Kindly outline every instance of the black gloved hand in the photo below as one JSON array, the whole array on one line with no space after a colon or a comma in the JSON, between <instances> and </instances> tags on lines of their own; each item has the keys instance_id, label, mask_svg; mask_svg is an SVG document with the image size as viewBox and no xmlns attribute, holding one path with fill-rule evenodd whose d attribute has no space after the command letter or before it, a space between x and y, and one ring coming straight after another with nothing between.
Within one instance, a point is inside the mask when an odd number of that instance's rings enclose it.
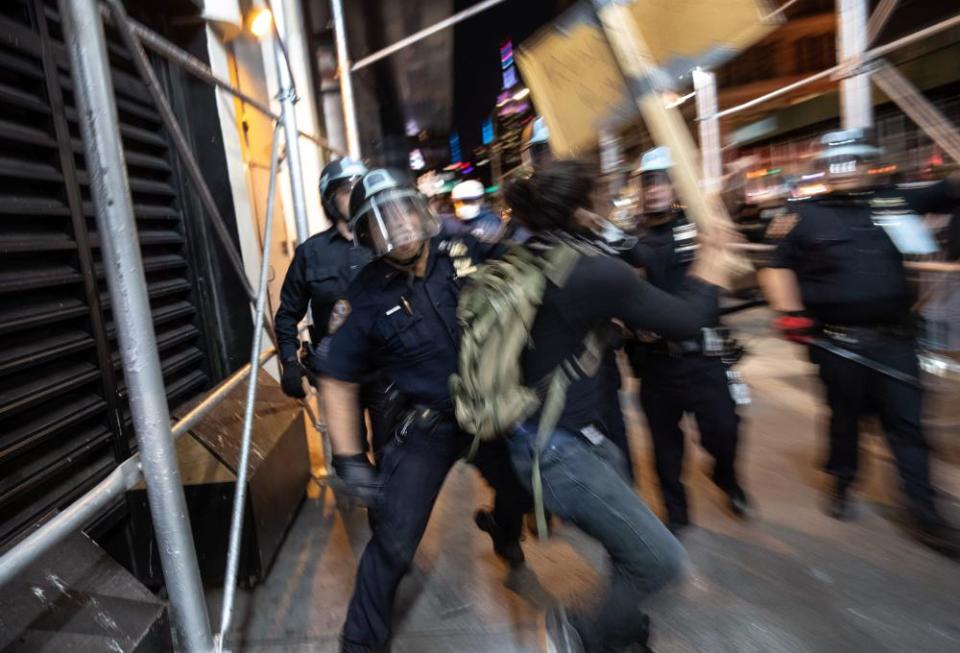
<instances>
[{"instance_id":1,"label":"black gloved hand","mask_svg":"<svg viewBox=\"0 0 960 653\"><path fill-rule=\"evenodd\" d=\"M350 494L369 506L377 498L382 486L378 471L364 453L349 455L340 455L334 454L332 458L332 465L337 475L346 485Z\"/></svg>"},{"instance_id":2,"label":"black gloved hand","mask_svg":"<svg viewBox=\"0 0 960 653\"><path fill-rule=\"evenodd\" d=\"M302 384L302 379L307 376L307 371L298 361L289 361L284 364L281 380L281 386L284 393L292 398L301 399L305 398L306 394Z\"/></svg>"}]
</instances>

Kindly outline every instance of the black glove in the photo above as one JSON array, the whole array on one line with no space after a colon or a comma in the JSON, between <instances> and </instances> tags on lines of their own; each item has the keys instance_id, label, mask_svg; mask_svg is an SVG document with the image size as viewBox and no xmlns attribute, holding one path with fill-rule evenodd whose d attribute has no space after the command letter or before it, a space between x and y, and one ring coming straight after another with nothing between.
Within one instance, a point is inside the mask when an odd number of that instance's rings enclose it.
<instances>
[{"instance_id":1,"label":"black glove","mask_svg":"<svg viewBox=\"0 0 960 653\"><path fill-rule=\"evenodd\" d=\"M281 380L282 389L285 394L293 398L302 399L306 397L306 394L302 384L302 379L307 376L307 370L297 361L289 361L284 364Z\"/></svg>"},{"instance_id":2,"label":"black glove","mask_svg":"<svg viewBox=\"0 0 960 653\"><path fill-rule=\"evenodd\" d=\"M370 461L366 455L361 453L352 455L340 455L334 454L332 458L332 465L337 475L346 485L350 494L369 506L377 497L382 487L377 469Z\"/></svg>"}]
</instances>

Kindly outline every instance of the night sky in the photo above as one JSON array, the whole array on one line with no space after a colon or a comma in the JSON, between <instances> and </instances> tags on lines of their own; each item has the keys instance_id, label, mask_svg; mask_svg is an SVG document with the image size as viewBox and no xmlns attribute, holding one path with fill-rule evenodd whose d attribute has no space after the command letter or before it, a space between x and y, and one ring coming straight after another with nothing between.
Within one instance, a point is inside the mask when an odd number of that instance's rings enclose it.
<instances>
[{"instance_id":1,"label":"night sky","mask_svg":"<svg viewBox=\"0 0 960 653\"><path fill-rule=\"evenodd\" d=\"M454 83L453 124L460 134L464 156L469 157L473 147L481 144L481 124L493 110L502 82L499 60L499 46L505 39L512 38L515 47L556 15L559 7L571 4L555 0L509 0L455 26L454 53ZM479 0L454 0L455 11L459 12L475 4Z\"/></svg>"}]
</instances>

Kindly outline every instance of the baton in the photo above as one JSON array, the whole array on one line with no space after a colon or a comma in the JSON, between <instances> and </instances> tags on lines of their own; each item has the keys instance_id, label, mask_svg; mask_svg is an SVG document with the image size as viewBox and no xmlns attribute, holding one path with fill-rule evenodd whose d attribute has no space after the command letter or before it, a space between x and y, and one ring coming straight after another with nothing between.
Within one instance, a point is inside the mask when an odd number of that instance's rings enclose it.
<instances>
[{"instance_id":1,"label":"baton","mask_svg":"<svg viewBox=\"0 0 960 653\"><path fill-rule=\"evenodd\" d=\"M850 350L836 345L822 338L814 338L809 341L810 345L820 348L834 355L859 364L907 385L922 389L922 384L918 378Z\"/></svg>"}]
</instances>

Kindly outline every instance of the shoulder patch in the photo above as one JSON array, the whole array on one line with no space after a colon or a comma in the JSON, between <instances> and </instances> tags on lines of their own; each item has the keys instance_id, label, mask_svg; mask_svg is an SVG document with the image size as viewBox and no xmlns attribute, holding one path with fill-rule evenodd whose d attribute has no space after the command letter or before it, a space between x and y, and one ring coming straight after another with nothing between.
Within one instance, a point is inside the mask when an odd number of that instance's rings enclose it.
<instances>
[{"instance_id":1,"label":"shoulder patch","mask_svg":"<svg viewBox=\"0 0 960 653\"><path fill-rule=\"evenodd\" d=\"M796 225L798 221L798 215L795 213L782 213L774 218L769 224L765 233L765 237L773 239L782 239L790 233Z\"/></svg>"},{"instance_id":2,"label":"shoulder patch","mask_svg":"<svg viewBox=\"0 0 960 653\"><path fill-rule=\"evenodd\" d=\"M332 309L327 328L328 335L334 334L345 322L351 312L351 306L348 300L344 299L340 299L335 304Z\"/></svg>"}]
</instances>

